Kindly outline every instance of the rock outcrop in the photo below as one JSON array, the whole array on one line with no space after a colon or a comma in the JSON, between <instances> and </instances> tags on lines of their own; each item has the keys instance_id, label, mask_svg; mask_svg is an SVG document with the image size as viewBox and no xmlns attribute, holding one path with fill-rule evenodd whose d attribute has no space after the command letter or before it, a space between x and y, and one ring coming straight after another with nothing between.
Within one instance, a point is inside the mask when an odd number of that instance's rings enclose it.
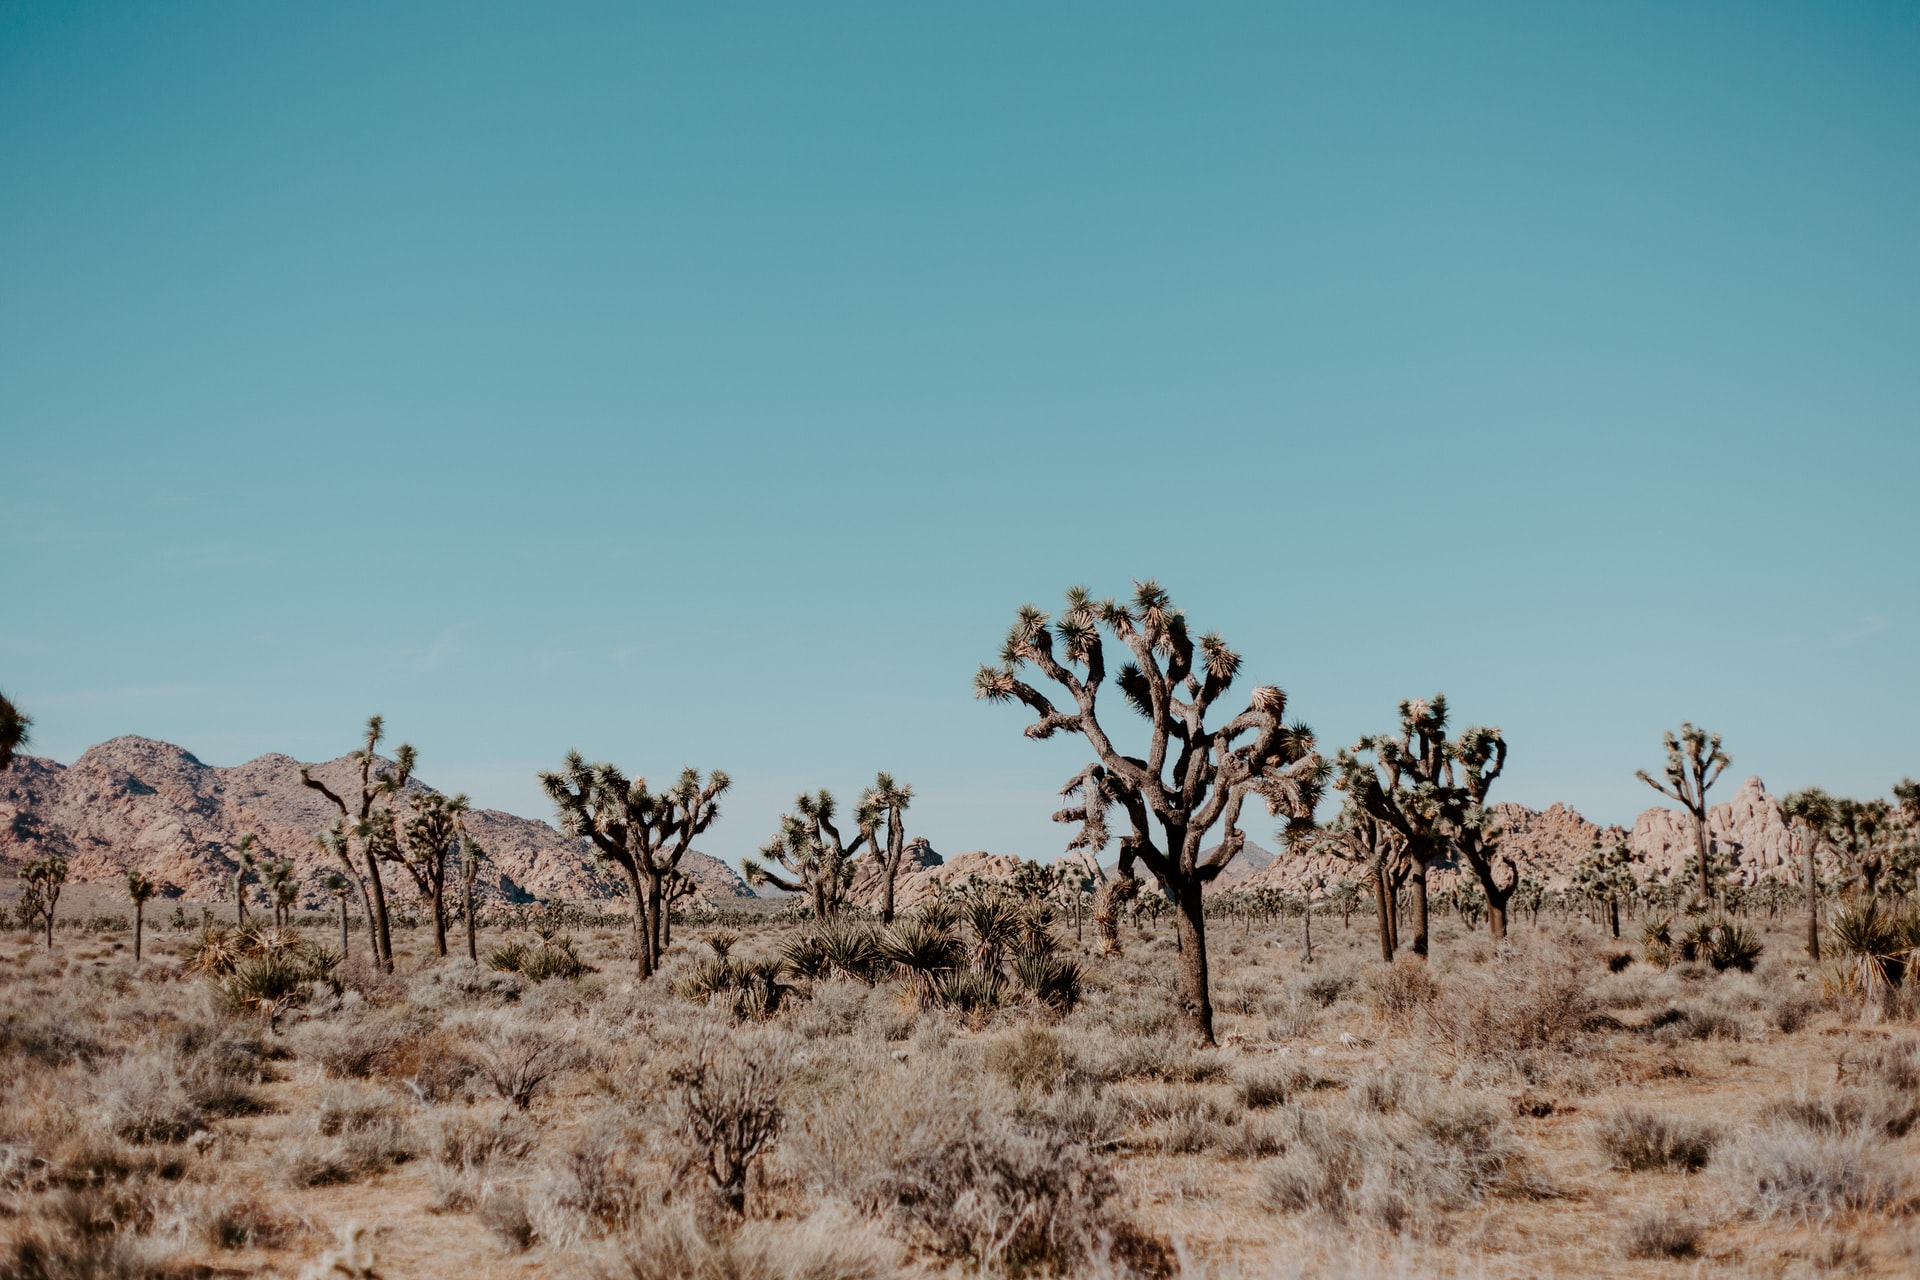
<instances>
[{"instance_id":1,"label":"rock outcrop","mask_svg":"<svg viewBox=\"0 0 1920 1280\"><path fill-rule=\"evenodd\" d=\"M1008 883L1018 872L1023 860L1011 855L994 855L979 850L960 854L951 859L908 875L903 873L896 884L896 910L907 910L937 896L947 886L959 886L970 880L980 883Z\"/></svg>"},{"instance_id":2,"label":"rock outcrop","mask_svg":"<svg viewBox=\"0 0 1920 1280\"><path fill-rule=\"evenodd\" d=\"M0 780L0 862L13 864L48 853L67 858L73 883L117 883L136 865L161 886L161 895L210 902L228 898L236 844L243 832L255 834L260 859L290 860L301 886L303 907L318 909L329 905L321 884L338 863L318 848L314 837L336 817L330 803L299 781L301 762L275 752L233 767L209 766L178 746L139 737L121 737L91 748L70 766L37 757L18 757ZM485 808L467 814L467 830L491 855L478 887L488 900L591 899L621 895L625 887L595 871L582 842L566 837L545 823ZM708 902L721 903L753 895L732 868L703 854L689 852L685 866ZM339 793L357 792L358 769L350 757L309 766L313 776ZM402 903L414 898L403 870L395 866L388 877ZM432 789L415 779L408 793Z\"/></svg>"},{"instance_id":3,"label":"rock outcrop","mask_svg":"<svg viewBox=\"0 0 1920 1280\"><path fill-rule=\"evenodd\" d=\"M855 879L849 891L849 901L856 905L877 910L883 899L883 868L879 858L870 853L855 860ZM916 874L943 865L944 860L923 836L908 842L902 852L902 859L895 879L896 909L901 906L900 891L905 881Z\"/></svg>"},{"instance_id":4,"label":"rock outcrop","mask_svg":"<svg viewBox=\"0 0 1920 1280\"><path fill-rule=\"evenodd\" d=\"M1770 876L1796 874L1797 840L1778 802L1758 777L1748 777L1729 801L1708 808L1708 836L1716 856L1730 864L1730 874L1736 881L1750 885ZM1669 877L1679 874L1696 849L1693 819L1686 811L1653 807L1639 814L1629 840L1636 853L1652 868Z\"/></svg>"}]
</instances>

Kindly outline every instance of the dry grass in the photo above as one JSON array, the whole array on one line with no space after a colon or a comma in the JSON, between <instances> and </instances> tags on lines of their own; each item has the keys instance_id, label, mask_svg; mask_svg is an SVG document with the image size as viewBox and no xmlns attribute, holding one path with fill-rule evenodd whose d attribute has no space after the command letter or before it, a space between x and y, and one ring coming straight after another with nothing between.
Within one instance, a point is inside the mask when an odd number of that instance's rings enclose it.
<instances>
[{"instance_id":1,"label":"dry grass","mask_svg":"<svg viewBox=\"0 0 1920 1280\"><path fill-rule=\"evenodd\" d=\"M403 931L400 975L346 968L340 993L319 992L274 1022L230 1008L178 962L179 937L154 928L145 965L94 939L62 936L50 958L15 934L0 940L0 1277L255 1274L397 1275L808 1278L1011 1274L1254 1276L1754 1275L1912 1275L1920 1245L1908 1211L1920 1162L1920 1038L1897 1002L1825 994L1783 928L1752 972L1610 963L1620 950L1581 926L1522 929L1503 951L1441 920L1432 962L1381 963L1363 918L1347 933L1316 923L1316 963L1304 965L1292 929L1215 930L1219 1049L1189 1044L1172 1010L1173 940L1130 931L1120 958L1061 941L1083 979L1072 1007L1049 1005L1008 979L996 1003L933 1008L884 970L795 978L774 1011L739 1001L697 1006L677 993L709 951L686 929L654 983L632 981L623 930L575 932L581 976L540 980L421 956L425 935ZM741 1165L743 1218L716 1192L715 1151L755 1114L765 1142ZM777 958L799 930L770 924L737 929L730 957L744 967Z\"/></svg>"}]
</instances>

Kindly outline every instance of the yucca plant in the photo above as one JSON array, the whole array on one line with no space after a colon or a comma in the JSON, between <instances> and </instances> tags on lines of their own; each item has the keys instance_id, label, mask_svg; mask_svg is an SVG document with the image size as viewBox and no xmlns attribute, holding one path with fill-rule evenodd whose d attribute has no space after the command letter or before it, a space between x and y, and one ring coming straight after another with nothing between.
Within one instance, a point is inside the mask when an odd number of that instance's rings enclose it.
<instances>
[{"instance_id":1,"label":"yucca plant","mask_svg":"<svg viewBox=\"0 0 1920 1280\"><path fill-rule=\"evenodd\" d=\"M731 960L726 955L714 955L700 962L677 986L682 997L694 1003L705 1004L717 994L733 991L738 984L738 974Z\"/></svg>"},{"instance_id":2,"label":"yucca plant","mask_svg":"<svg viewBox=\"0 0 1920 1280\"><path fill-rule=\"evenodd\" d=\"M1025 988L1044 1004L1061 1011L1071 1009L1080 996L1081 972L1074 962L1049 954L1028 954L1017 959L1013 967L1015 976Z\"/></svg>"},{"instance_id":3,"label":"yucca plant","mask_svg":"<svg viewBox=\"0 0 1920 1280\"><path fill-rule=\"evenodd\" d=\"M996 1008L1001 1003L1002 981L998 972L962 968L945 972L937 981L935 992L940 1003L963 1013L983 1012Z\"/></svg>"},{"instance_id":4,"label":"yucca plant","mask_svg":"<svg viewBox=\"0 0 1920 1280\"><path fill-rule=\"evenodd\" d=\"M537 983L554 978L574 979L594 970L579 958L572 939L561 937L529 951L520 965L519 972L529 980Z\"/></svg>"},{"instance_id":5,"label":"yucca plant","mask_svg":"<svg viewBox=\"0 0 1920 1280\"><path fill-rule=\"evenodd\" d=\"M969 960L977 971L985 972L996 971L1004 955L1017 944L1021 936L1021 919L1015 903L1008 897L995 893L972 899L965 905L963 916L975 940Z\"/></svg>"},{"instance_id":6,"label":"yucca plant","mask_svg":"<svg viewBox=\"0 0 1920 1280\"><path fill-rule=\"evenodd\" d=\"M809 934L789 940L781 949L780 958L785 967L797 977L811 979L819 977L827 968L826 957L816 936Z\"/></svg>"},{"instance_id":7,"label":"yucca plant","mask_svg":"<svg viewBox=\"0 0 1920 1280\"><path fill-rule=\"evenodd\" d=\"M903 919L877 937L876 947L881 958L904 970L922 1007L928 1007L937 999L941 976L955 968L962 960L962 947L958 939L945 929L934 927L923 918Z\"/></svg>"},{"instance_id":8,"label":"yucca plant","mask_svg":"<svg viewBox=\"0 0 1920 1280\"><path fill-rule=\"evenodd\" d=\"M1054 931L1056 913L1052 904L1044 899L1027 902L1021 909L1018 917L1019 949L1026 956L1042 956L1052 954L1056 946Z\"/></svg>"},{"instance_id":9,"label":"yucca plant","mask_svg":"<svg viewBox=\"0 0 1920 1280\"><path fill-rule=\"evenodd\" d=\"M1739 922L1723 917L1713 922L1708 932L1705 957L1716 971L1733 969L1749 973L1764 949L1755 932Z\"/></svg>"},{"instance_id":10,"label":"yucca plant","mask_svg":"<svg viewBox=\"0 0 1920 1280\"><path fill-rule=\"evenodd\" d=\"M1859 994L1874 995L1902 984L1913 952L1915 926L1911 922L1886 910L1880 900L1872 897L1845 902L1830 913L1827 932L1843 961L1842 968L1852 971L1852 985Z\"/></svg>"},{"instance_id":11,"label":"yucca plant","mask_svg":"<svg viewBox=\"0 0 1920 1280\"><path fill-rule=\"evenodd\" d=\"M1674 959L1672 929L1672 920L1670 916L1650 916L1643 925L1642 936L1643 955L1648 963L1663 969L1669 968Z\"/></svg>"},{"instance_id":12,"label":"yucca plant","mask_svg":"<svg viewBox=\"0 0 1920 1280\"><path fill-rule=\"evenodd\" d=\"M878 955L874 931L867 925L837 920L828 922L815 933L816 943L826 966L843 975L872 985Z\"/></svg>"},{"instance_id":13,"label":"yucca plant","mask_svg":"<svg viewBox=\"0 0 1920 1280\"><path fill-rule=\"evenodd\" d=\"M509 941L490 951L487 956L485 962L490 969L505 972L518 972L525 961L528 949L524 944L516 941Z\"/></svg>"},{"instance_id":14,"label":"yucca plant","mask_svg":"<svg viewBox=\"0 0 1920 1280\"><path fill-rule=\"evenodd\" d=\"M231 972L235 966L253 952L251 941L245 933L218 923L210 923L199 931L182 950L182 958L187 967L199 973L217 976Z\"/></svg>"},{"instance_id":15,"label":"yucca plant","mask_svg":"<svg viewBox=\"0 0 1920 1280\"><path fill-rule=\"evenodd\" d=\"M936 899L931 899L921 904L916 913L918 920L931 927L944 932L950 931L958 924L959 916L953 902Z\"/></svg>"}]
</instances>

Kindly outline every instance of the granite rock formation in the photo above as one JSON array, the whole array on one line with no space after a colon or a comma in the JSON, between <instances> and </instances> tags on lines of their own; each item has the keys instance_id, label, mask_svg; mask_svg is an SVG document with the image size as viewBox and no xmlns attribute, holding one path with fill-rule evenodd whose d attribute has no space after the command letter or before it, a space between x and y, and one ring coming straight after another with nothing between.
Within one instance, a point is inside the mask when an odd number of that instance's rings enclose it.
<instances>
[{"instance_id":1,"label":"granite rock formation","mask_svg":"<svg viewBox=\"0 0 1920 1280\"><path fill-rule=\"evenodd\" d=\"M0 863L15 864L50 853L67 858L73 883L114 884L137 865L160 886L160 896L203 902L229 900L234 847L243 831L255 834L260 859L293 861L305 909L330 906L321 884L338 863L318 848L314 837L336 816L328 801L299 782L301 762L275 752L233 767L210 766L174 745L129 735L92 747L70 766L24 755L0 779ZM570 839L543 822L483 808L467 814L467 830L491 855L477 888L487 900L594 899L624 895L624 885L596 871L581 842ZM753 896L733 869L703 854L689 853L686 868L698 885L698 895L716 904ZM344 757L310 766L313 776L340 792L357 789L358 766ZM389 880L403 906L415 897L403 872L396 867ZM430 789L416 778L408 792Z\"/></svg>"}]
</instances>

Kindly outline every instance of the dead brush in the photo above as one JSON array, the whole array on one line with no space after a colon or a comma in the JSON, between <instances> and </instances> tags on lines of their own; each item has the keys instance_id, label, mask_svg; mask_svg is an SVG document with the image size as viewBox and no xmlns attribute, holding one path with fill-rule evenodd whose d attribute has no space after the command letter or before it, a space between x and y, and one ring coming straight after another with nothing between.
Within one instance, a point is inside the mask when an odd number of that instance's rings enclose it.
<instances>
[{"instance_id":1,"label":"dead brush","mask_svg":"<svg viewBox=\"0 0 1920 1280\"><path fill-rule=\"evenodd\" d=\"M1653 1170L1693 1172L1705 1167L1721 1140L1719 1132L1710 1126L1674 1116L1660 1114L1629 1105L1614 1112L1595 1126L1594 1140L1616 1168L1635 1172Z\"/></svg>"},{"instance_id":2,"label":"dead brush","mask_svg":"<svg viewBox=\"0 0 1920 1280\"><path fill-rule=\"evenodd\" d=\"M1430 1033L1443 1045L1464 1057L1510 1061L1539 1052L1570 1052L1579 1046L1597 1023L1599 1012L1584 972L1566 957L1516 957L1501 963L1487 981L1453 988L1421 1010Z\"/></svg>"}]
</instances>

